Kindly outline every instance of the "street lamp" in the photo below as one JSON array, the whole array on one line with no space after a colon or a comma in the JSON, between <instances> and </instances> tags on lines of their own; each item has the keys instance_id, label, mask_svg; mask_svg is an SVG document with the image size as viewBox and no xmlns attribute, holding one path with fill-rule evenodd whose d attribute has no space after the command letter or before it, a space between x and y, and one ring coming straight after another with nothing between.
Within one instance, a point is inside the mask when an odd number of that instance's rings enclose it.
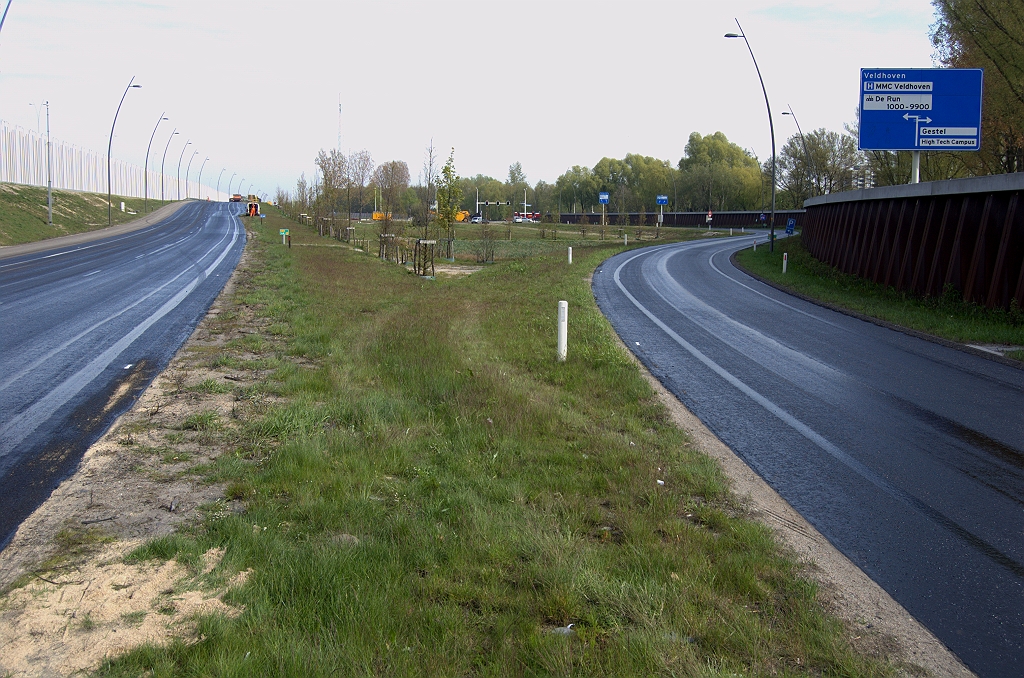
<instances>
[{"instance_id":1,"label":"street lamp","mask_svg":"<svg viewBox=\"0 0 1024 678\"><path fill-rule=\"evenodd\" d=\"M170 135L164 151L161 166L161 201L164 201L165 197L164 192L164 178L165 174L164 169L166 157L167 152L169 148L169 145L174 136L179 134L175 128L171 135Z\"/></svg>"},{"instance_id":2,"label":"street lamp","mask_svg":"<svg viewBox=\"0 0 1024 678\"><path fill-rule=\"evenodd\" d=\"M148 160L152 143L156 132L161 121L168 120L168 118L164 117L165 112L160 115L153 132L147 149L144 176L144 212L148 212Z\"/></svg>"},{"instance_id":3,"label":"street lamp","mask_svg":"<svg viewBox=\"0 0 1024 678\"><path fill-rule=\"evenodd\" d=\"M134 84L134 76L133 76L123 94L116 111L112 124L110 136L108 142L108 160L107 164L108 194L108 227L112 225L112 200L111 177L111 161L112 139L117 118L121 107L129 89L136 88L141 88L141 85Z\"/></svg>"},{"instance_id":4,"label":"street lamp","mask_svg":"<svg viewBox=\"0 0 1024 678\"><path fill-rule=\"evenodd\" d=\"M232 194L231 191L231 184L233 180L233 178L238 173L233 173L230 179L229 180L228 189L229 189L227 193L229 196L229 202Z\"/></svg>"},{"instance_id":5,"label":"street lamp","mask_svg":"<svg viewBox=\"0 0 1024 678\"><path fill-rule=\"evenodd\" d=\"M201 183L201 179L202 173L206 163L209 159L208 155L204 160L199 171L197 183L198 184L200 193L202 192ZM201 198L201 194L199 197Z\"/></svg>"},{"instance_id":6,"label":"street lamp","mask_svg":"<svg viewBox=\"0 0 1024 678\"><path fill-rule=\"evenodd\" d=\"M241 185L242 185L244 181L244 177L241 178L236 190L240 193Z\"/></svg>"},{"instance_id":7,"label":"street lamp","mask_svg":"<svg viewBox=\"0 0 1024 678\"><path fill-rule=\"evenodd\" d=\"M186 200L189 196L188 191L188 177L191 163L196 155L198 155L198 151L194 150L193 156L190 156L190 160L187 165L186 172Z\"/></svg>"},{"instance_id":8,"label":"street lamp","mask_svg":"<svg viewBox=\"0 0 1024 678\"><path fill-rule=\"evenodd\" d=\"M791 106L787 103L788 111L783 111L781 115L788 115L794 118L798 130L806 161L809 175L811 171L811 159L806 145L805 138L803 134L797 118L792 110ZM811 182L812 189L813 191L813 182Z\"/></svg>"},{"instance_id":9,"label":"street lamp","mask_svg":"<svg viewBox=\"0 0 1024 678\"><path fill-rule=\"evenodd\" d=\"M216 195L217 195L219 202L219 187L222 175L226 170L226 168L223 168L218 176L217 187Z\"/></svg>"},{"instance_id":10,"label":"street lamp","mask_svg":"<svg viewBox=\"0 0 1024 678\"><path fill-rule=\"evenodd\" d=\"M180 167L183 157L184 152L187 147L191 143L188 139L183 147L181 153L179 157L179 162L177 170L176 186L177 194L177 200L181 200L180 191Z\"/></svg>"},{"instance_id":11,"label":"street lamp","mask_svg":"<svg viewBox=\"0 0 1024 678\"><path fill-rule=\"evenodd\" d=\"M46 107L47 149L47 193L48 219L47 224L53 226L52 215L52 188L51 153L50 131L49 120L49 101L43 101L37 108L37 134L39 126L39 114L44 106ZM30 103L31 107L36 104Z\"/></svg>"},{"instance_id":12,"label":"street lamp","mask_svg":"<svg viewBox=\"0 0 1024 678\"><path fill-rule=\"evenodd\" d=\"M769 251L774 253L775 229L776 189L776 149L774 129L769 100L767 94L765 86L757 63L749 43L737 18L735 20L741 33L729 33L725 34L725 38L743 38L754 63L759 79L765 99L771 135L772 149L772 175L771 198L771 215L770 232Z\"/></svg>"}]
</instances>

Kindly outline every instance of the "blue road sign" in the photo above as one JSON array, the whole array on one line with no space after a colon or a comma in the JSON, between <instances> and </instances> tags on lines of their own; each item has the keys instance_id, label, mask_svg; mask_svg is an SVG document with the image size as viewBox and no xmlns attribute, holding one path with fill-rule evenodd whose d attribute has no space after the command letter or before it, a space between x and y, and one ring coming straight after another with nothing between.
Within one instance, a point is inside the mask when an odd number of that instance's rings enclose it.
<instances>
[{"instance_id":1,"label":"blue road sign","mask_svg":"<svg viewBox=\"0 0 1024 678\"><path fill-rule=\"evenodd\" d=\"M599 192L599 203L604 204L609 204L609 193L605 192Z\"/></svg>"},{"instance_id":2,"label":"blue road sign","mask_svg":"<svg viewBox=\"0 0 1024 678\"><path fill-rule=\"evenodd\" d=\"M860 128L859 149L864 150L909 150L978 151L980 146L983 71L979 69L861 69L860 102Z\"/></svg>"},{"instance_id":3,"label":"blue road sign","mask_svg":"<svg viewBox=\"0 0 1024 678\"><path fill-rule=\"evenodd\" d=\"M792 235L795 231L796 220L793 218L788 218L787 223L786 229L785 231L787 235Z\"/></svg>"},{"instance_id":4,"label":"blue road sign","mask_svg":"<svg viewBox=\"0 0 1024 678\"><path fill-rule=\"evenodd\" d=\"M668 205L668 195L656 195L656 204L661 205Z\"/></svg>"}]
</instances>

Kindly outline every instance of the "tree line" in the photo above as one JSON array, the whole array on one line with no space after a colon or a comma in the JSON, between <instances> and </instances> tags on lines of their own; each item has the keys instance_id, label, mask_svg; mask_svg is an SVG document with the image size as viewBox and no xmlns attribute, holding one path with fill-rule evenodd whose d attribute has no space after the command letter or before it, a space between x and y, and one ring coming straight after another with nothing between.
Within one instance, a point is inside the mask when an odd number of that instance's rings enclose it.
<instances>
[{"instance_id":1,"label":"tree line","mask_svg":"<svg viewBox=\"0 0 1024 678\"><path fill-rule=\"evenodd\" d=\"M608 192L610 212L657 212L656 195L666 195L669 211L765 210L770 204L772 158L764 159L730 141L722 131L703 136L693 131L678 162L635 154L619 159L604 157L591 167L575 164L550 184L542 180L531 185L520 162L513 162L503 180L484 175L460 177L454 172L454 150L446 163L451 220L460 209L491 219L507 219L515 212L531 212L553 217L566 212L599 212L598 193ZM930 31L937 62L947 67L985 69L981 151L975 152L926 151L921 154L921 180L926 181L1024 171L1024 7L1019 0L933 0L937 18ZM292 192L277 190L276 200L288 209L316 216L381 212L391 219L411 220L415 228L425 229L437 219L439 183L445 175L438 169L439 157L431 142L414 185L406 162L394 160L376 166L368 150L345 155L336 150L320 151L316 159L317 174L309 180L303 175ZM858 120L838 132L822 128L789 137L782 145L776 160L777 206L781 209L799 208L807 198L866 185L891 185L908 183L911 171L910 152L857 151ZM478 206L483 202L512 204Z\"/></svg>"}]
</instances>

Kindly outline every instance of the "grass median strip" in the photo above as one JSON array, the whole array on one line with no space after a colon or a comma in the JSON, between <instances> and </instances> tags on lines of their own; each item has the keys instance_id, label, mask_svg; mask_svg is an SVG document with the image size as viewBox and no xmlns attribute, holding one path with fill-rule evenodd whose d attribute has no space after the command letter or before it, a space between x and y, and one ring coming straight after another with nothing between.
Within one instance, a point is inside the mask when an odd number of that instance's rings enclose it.
<instances>
[{"instance_id":1,"label":"grass median strip","mask_svg":"<svg viewBox=\"0 0 1024 678\"><path fill-rule=\"evenodd\" d=\"M800 242L799 237L777 240L774 254L765 247L759 247L755 253L751 248L737 253L736 260L742 267L763 278L809 297L898 325L960 343L1024 346L1024 311L1015 305L1008 311L992 309L966 302L952 289L937 298L924 298L841 272L813 258ZM782 273L782 253L788 253L787 273ZM1007 357L1023 359L1024 351L1006 353Z\"/></svg>"},{"instance_id":2,"label":"grass median strip","mask_svg":"<svg viewBox=\"0 0 1024 678\"><path fill-rule=\"evenodd\" d=\"M103 664L100 675L527 675L887 675L892 667L853 651L845 628L824 614L813 587L779 549L767 529L743 517L715 463L697 452L669 418L593 303L586 275L615 250L614 245L586 248L569 267L561 250L487 267L469 276L428 281L348 248L281 247L277 229L290 226L295 244L319 241L315 234L271 213L252 244L259 271L239 292L275 328L275 353L260 388L274 403L233 432L232 452L210 466L210 479L228 483L229 498L245 500L245 513L210 510L199 524L141 547L130 558L199 563L210 548L226 549L215 578L251 570L245 584L232 589L224 600L245 609L237 619L211 615L198 620L200 641L137 649ZM553 359L557 300L570 301L569 359L563 364Z\"/></svg>"}]
</instances>

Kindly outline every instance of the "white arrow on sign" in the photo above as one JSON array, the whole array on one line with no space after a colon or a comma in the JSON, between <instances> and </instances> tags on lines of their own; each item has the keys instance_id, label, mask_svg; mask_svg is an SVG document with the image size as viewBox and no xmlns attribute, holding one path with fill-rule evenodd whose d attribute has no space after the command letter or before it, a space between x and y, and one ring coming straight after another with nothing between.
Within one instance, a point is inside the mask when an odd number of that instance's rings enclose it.
<instances>
[{"instance_id":1,"label":"white arrow on sign","mask_svg":"<svg viewBox=\"0 0 1024 678\"><path fill-rule=\"evenodd\" d=\"M919 131L921 122L927 124L932 122L931 117L926 117L922 118L921 116L913 115L908 114L904 114L903 118L908 121L912 118L915 119L915 146L919 146L920 136Z\"/></svg>"}]
</instances>

